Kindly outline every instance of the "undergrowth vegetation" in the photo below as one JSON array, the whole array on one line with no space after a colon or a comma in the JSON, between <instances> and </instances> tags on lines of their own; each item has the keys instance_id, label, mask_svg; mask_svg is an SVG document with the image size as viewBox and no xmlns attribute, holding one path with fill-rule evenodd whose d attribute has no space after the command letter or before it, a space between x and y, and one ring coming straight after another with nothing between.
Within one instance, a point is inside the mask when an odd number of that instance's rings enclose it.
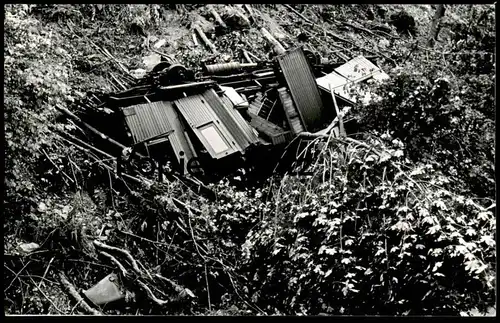
<instances>
[{"instance_id":1,"label":"undergrowth vegetation","mask_svg":"<svg viewBox=\"0 0 500 323\"><path fill-rule=\"evenodd\" d=\"M427 25L416 18L392 45L398 67L388 72L392 78L374 90L382 99L349 112L355 116L361 132L346 138L317 137L302 152L316 156L306 170L312 175L276 175L256 187L241 188L234 177L212 184L216 199L206 198L177 179L165 183L133 182L116 178L113 169L102 168L102 159L88 151L77 150L58 134L62 130L92 141L76 124L60 121L55 105L66 106L77 112L84 108L76 103L88 97L93 90L109 91L105 77L115 62L94 55L87 39L112 47L131 68L149 51L144 34L168 27L174 39L168 51L184 51L180 57L203 57L177 38L190 17L174 5L10 5L5 7L4 36L4 115L5 123L4 270L5 312L13 314L68 314L84 312L76 301L64 293L58 278L63 272L78 289L88 289L113 271L136 296L121 308L104 308L106 314L127 314L314 315L318 314L457 315L478 307L482 312L495 305L496 254L494 54L495 32L492 6L450 6L443 21L441 38L433 49L424 47ZM370 16L405 17L409 14L384 7L327 5L299 9L331 26L336 18L350 17L357 7L368 20ZM99 248L103 244L125 250L138 262L138 270L130 274ZM256 5L261 10L296 22L297 16L273 5ZM203 5L192 5L186 9L200 10ZM146 281L150 292L136 281ZM166 306L158 298L170 300Z\"/></svg>"}]
</instances>

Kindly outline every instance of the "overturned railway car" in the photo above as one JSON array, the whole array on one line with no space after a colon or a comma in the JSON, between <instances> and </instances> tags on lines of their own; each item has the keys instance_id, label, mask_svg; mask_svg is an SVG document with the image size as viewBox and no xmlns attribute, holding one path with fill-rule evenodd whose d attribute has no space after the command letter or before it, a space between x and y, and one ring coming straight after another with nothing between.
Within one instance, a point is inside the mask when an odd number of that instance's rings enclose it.
<instances>
[{"instance_id":1,"label":"overturned railway car","mask_svg":"<svg viewBox=\"0 0 500 323\"><path fill-rule=\"evenodd\" d=\"M335 96L341 107L356 104L356 98L351 95L351 89L361 82L371 79L382 80L389 77L362 55L342 65L332 66L330 70L312 63L301 48L295 48L278 56L274 61L256 64L229 63L206 66L199 72L187 71L182 66L173 65L163 74L155 70L148 86L146 79L134 89L127 90L117 95L110 95L109 104L123 117L129 141L128 145L141 154L147 156L161 167L169 162L181 174L189 174L199 177L217 174L224 175L238 168L251 168L259 164L269 166L278 161L283 152L275 146L285 147L303 132L317 132L328 126L337 115L331 96ZM160 75L160 83L154 81L154 73ZM318 77L318 67L322 75Z\"/></svg>"}]
</instances>

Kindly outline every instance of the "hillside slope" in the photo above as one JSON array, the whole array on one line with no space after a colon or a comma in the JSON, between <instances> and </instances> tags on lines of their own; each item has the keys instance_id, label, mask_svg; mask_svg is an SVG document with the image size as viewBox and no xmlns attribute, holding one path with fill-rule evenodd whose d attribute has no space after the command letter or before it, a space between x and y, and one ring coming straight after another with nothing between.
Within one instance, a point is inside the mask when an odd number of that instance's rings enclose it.
<instances>
[{"instance_id":1,"label":"hillside slope","mask_svg":"<svg viewBox=\"0 0 500 323\"><path fill-rule=\"evenodd\" d=\"M5 190L4 197L4 309L7 314L106 314L315 315L322 313L337 315L464 315L473 308L483 311L495 305L496 239L495 198L494 9L490 6L448 6L434 48L426 46L434 9L427 5L389 6L295 5L295 12L282 5L252 5L252 13L232 6L214 5L230 28L220 31L206 5L6 5L4 25ZM218 197L214 200L201 195L177 179L166 183L132 182L115 177L114 171L99 166L104 158L70 144L63 132L90 142L96 139L58 113L57 105L83 116L98 95L117 90L118 83L150 70L163 57L191 67L206 62L243 61L242 48L262 59L272 58L272 51L258 28L265 27L287 48L301 45L328 60L340 63L362 54L387 70L392 79L376 89L382 100L352 110L361 130L345 139L316 138L308 148L320 153L309 169L312 177L274 176L258 187L242 187L234 177L210 185ZM67 287L86 291L112 272L118 275L126 298L118 305L91 308ZM218 50L217 55L193 40L192 22L200 23ZM249 26L234 10L240 10L254 20Z\"/></svg>"}]
</instances>

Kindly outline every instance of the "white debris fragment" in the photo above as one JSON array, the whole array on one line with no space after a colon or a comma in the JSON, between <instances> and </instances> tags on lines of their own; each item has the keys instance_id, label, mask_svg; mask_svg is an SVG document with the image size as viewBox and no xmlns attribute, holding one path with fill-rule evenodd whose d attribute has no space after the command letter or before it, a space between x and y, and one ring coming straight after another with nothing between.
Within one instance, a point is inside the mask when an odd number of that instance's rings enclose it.
<instances>
[{"instance_id":1,"label":"white debris fragment","mask_svg":"<svg viewBox=\"0 0 500 323\"><path fill-rule=\"evenodd\" d=\"M24 244L20 244L19 247L18 247L21 252L27 254L31 253L39 249L40 247L40 245L36 243L22 243Z\"/></svg>"},{"instance_id":2,"label":"white debris fragment","mask_svg":"<svg viewBox=\"0 0 500 323\"><path fill-rule=\"evenodd\" d=\"M164 44L165 46L166 40L164 39L162 39L158 41L154 46L154 48L158 49L159 48L163 46Z\"/></svg>"},{"instance_id":3,"label":"white debris fragment","mask_svg":"<svg viewBox=\"0 0 500 323\"><path fill-rule=\"evenodd\" d=\"M45 212L47 209L47 207L45 203L41 202L40 202L38 206L38 211L41 212Z\"/></svg>"}]
</instances>

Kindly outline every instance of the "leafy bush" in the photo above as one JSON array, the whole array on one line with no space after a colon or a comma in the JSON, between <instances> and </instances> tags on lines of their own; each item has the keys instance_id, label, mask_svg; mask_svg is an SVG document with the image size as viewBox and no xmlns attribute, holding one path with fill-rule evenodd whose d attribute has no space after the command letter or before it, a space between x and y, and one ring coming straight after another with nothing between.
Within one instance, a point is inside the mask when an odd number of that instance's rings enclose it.
<instances>
[{"instance_id":1,"label":"leafy bush","mask_svg":"<svg viewBox=\"0 0 500 323\"><path fill-rule=\"evenodd\" d=\"M461 189L484 198L493 198L495 181L494 158L494 127L493 117L495 113L494 95L495 79L492 42L495 38L492 12L486 6L483 17L484 26L466 28L462 22L449 23L448 28L454 32L454 44L447 53L434 52L416 55L413 61L393 73L392 78L379 89L382 100L356 111L364 131L389 132L404 142L407 148L408 155L413 161L428 162L436 162L442 171L463 183Z\"/></svg>"},{"instance_id":2,"label":"leafy bush","mask_svg":"<svg viewBox=\"0 0 500 323\"><path fill-rule=\"evenodd\" d=\"M449 180L429 164L411 165L405 161L401 142L385 134L385 144L375 139L372 143L380 153L374 153L373 149L354 143L344 147L337 143L317 143L316 149L322 150L320 160L310 169L316 174L305 181L295 177L287 177L273 187L274 196L269 212L264 214L264 220L250 232L244 245L242 257L246 259L245 268L252 279L253 300L267 310L275 308L285 314L317 314L321 312L337 314L389 314L394 315L455 314L474 305L483 306L494 303L495 242L494 233L496 227L494 213L461 196L442 188Z\"/></svg>"}]
</instances>

